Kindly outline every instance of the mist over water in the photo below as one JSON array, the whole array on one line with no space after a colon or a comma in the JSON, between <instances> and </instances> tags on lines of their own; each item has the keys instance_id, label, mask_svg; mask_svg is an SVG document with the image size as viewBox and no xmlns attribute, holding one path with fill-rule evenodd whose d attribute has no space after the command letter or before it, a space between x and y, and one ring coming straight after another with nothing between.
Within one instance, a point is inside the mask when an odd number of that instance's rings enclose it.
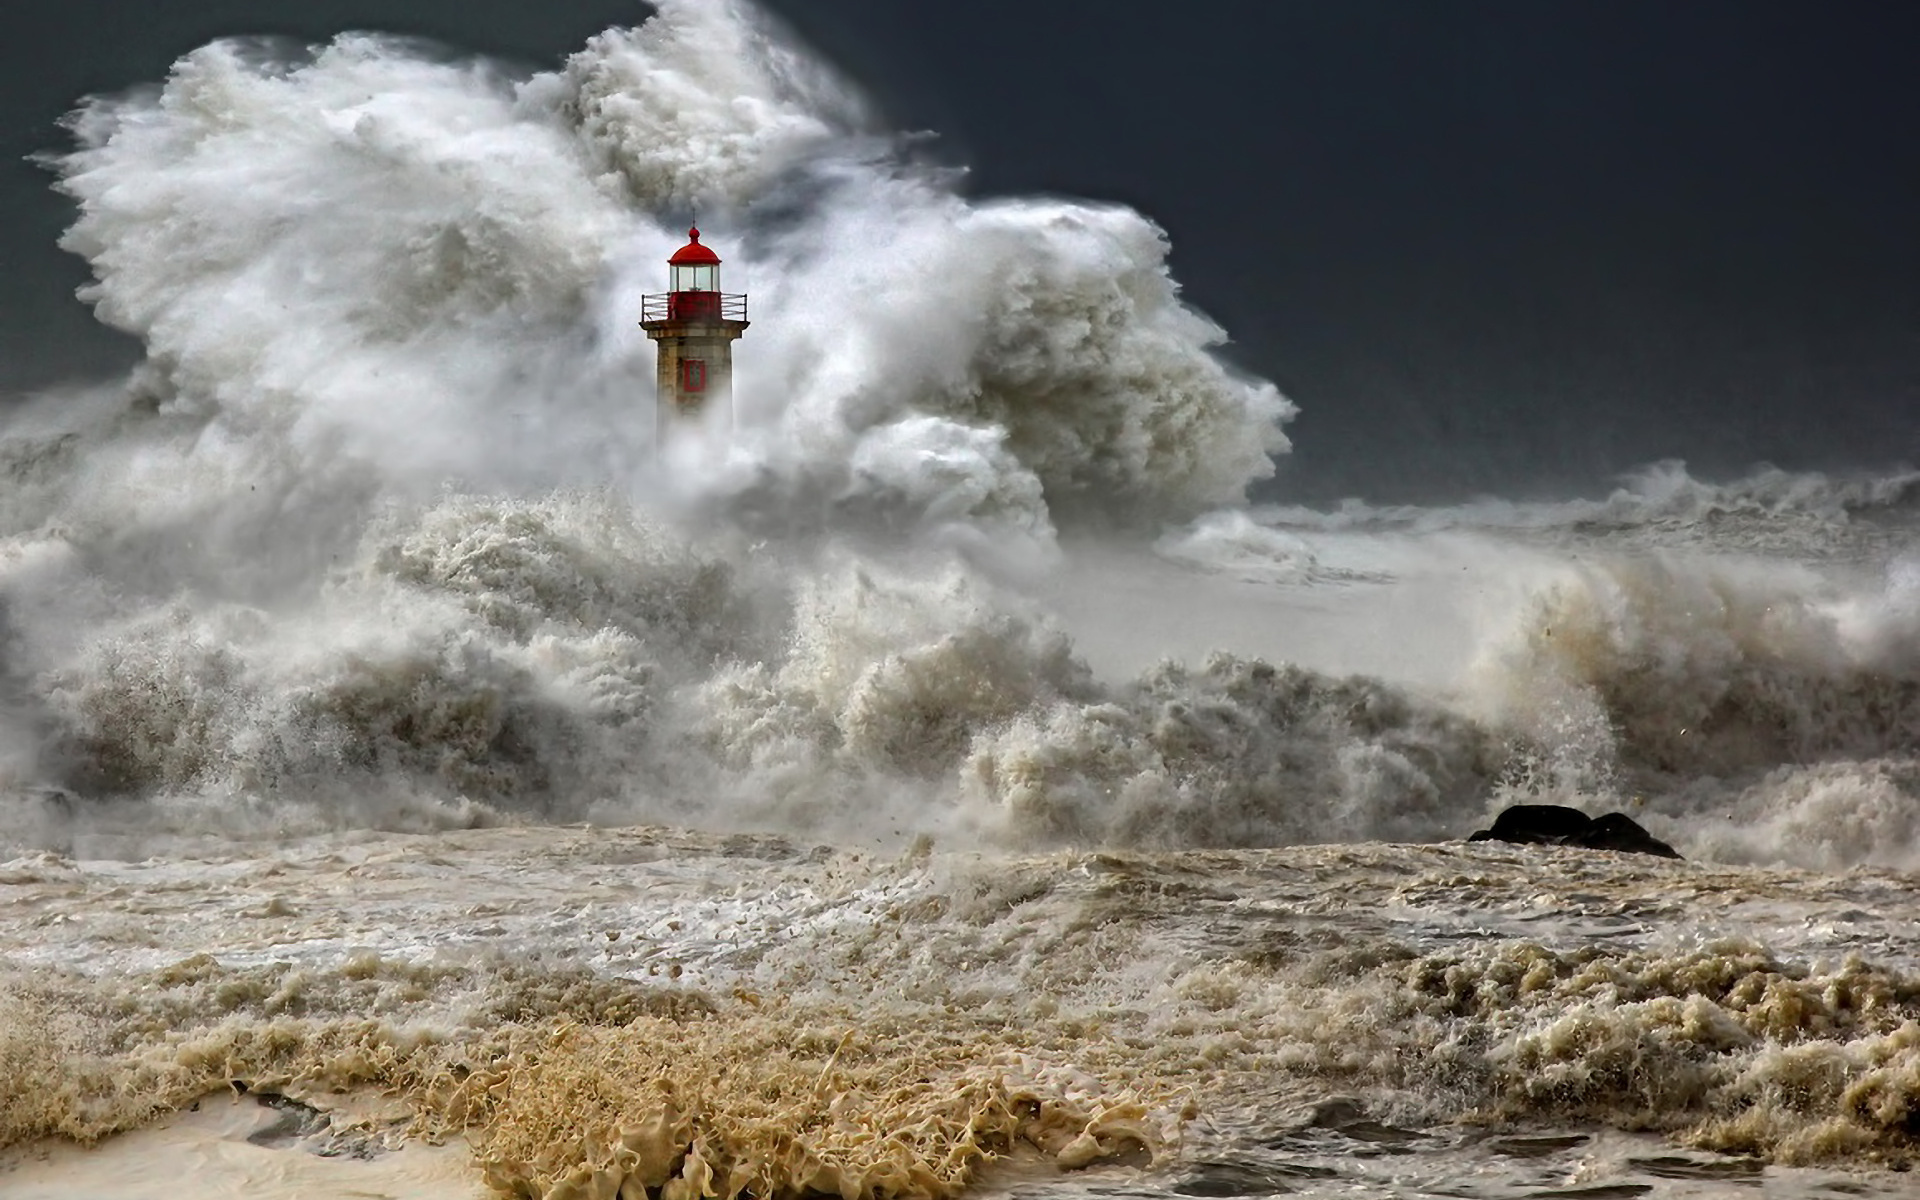
<instances>
[{"instance_id":1,"label":"mist over water","mask_svg":"<svg viewBox=\"0 0 1920 1200\"><path fill-rule=\"evenodd\" d=\"M1910 558L1915 481L1765 474L1718 486L1659 465L1601 501L1449 509L1247 509L1247 489L1271 474L1293 406L1213 355L1224 333L1181 300L1160 229L1128 208L1056 199L969 200L881 127L853 87L749 8L686 2L594 39L558 69L524 78L414 42L351 34L312 51L228 41L188 54L159 87L89 101L71 119L76 147L55 165L80 214L63 245L92 263L96 313L147 346L131 379L43 396L5 427L0 590L7 614L0 761L13 840L120 846L191 829L266 832L588 820L995 840L1011 847L1257 845L1456 836L1516 797L1624 806L1706 855L1818 865L1906 861L1920 677ZM735 428L662 453L651 445L652 348L636 327L639 302L695 212L755 322L737 353ZM1798 830L1811 806L1854 830L1810 841Z\"/></svg>"}]
</instances>

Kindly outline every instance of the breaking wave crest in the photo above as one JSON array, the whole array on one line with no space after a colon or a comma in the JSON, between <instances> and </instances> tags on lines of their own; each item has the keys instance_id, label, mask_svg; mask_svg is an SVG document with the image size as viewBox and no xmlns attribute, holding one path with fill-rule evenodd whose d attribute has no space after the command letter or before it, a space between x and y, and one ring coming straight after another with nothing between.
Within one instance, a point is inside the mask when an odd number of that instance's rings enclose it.
<instances>
[{"instance_id":1,"label":"breaking wave crest","mask_svg":"<svg viewBox=\"0 0 1920 1200\"><path fill-rule=\"evenodd\" d=\"M1716 482L1693 477L1681 461L1668 459L1626 474L1606 498L1527 503L1490 497L1447 507L1375 506L1353 499L1327 511L1268 505L1259 510L1263 526L1315 530L1495 531L1522 536L1716 552L1778 553L1799 558L1869 559L1905 546L1920 509L1920 473L1908 467L1876 472L1828 474L1761 467L1733 480Z\"/></svg>"},{"instance_id":2,"label":"breaking wave crest","mask_svg":"<svg viewBox=\"0 0 1920 1200\"><path fill-rule=\"evenodd\" d=\"M1697 561L1656 557L1602 560L1568 572L1542 594L1510 643L1490 651L1482 665L1487 691L1504 724L1555 750L1556 786L1620 803L1633 796L1687 828L1689 842L1716 856L1791 861L1823 867L1866 861L1911 864L1910 830L1920 805L1913 754L1920 741L1920 595L1912 562L1897 559L1881 577L1837 582L1779 562Z\"/></svg>"},{"instance_id":3,"label":"breaking wave crest","mask_svg":"<svg viewBox=\"0 0 1920 1200\"><path fill-rule=\"evenodd\" d=\"M1025 717L978 743L966 766L966 786L1001 810L1031 841L1162 846L1248 846L1328 840L1428 840L1449 835L1464 815L1475 811L1500 769L1507 748L1481 728L1373 680L1327 677L1218 654L1198 670L1167 664L1098 705L1058 705Z\"/></svg>"}]
</instances>

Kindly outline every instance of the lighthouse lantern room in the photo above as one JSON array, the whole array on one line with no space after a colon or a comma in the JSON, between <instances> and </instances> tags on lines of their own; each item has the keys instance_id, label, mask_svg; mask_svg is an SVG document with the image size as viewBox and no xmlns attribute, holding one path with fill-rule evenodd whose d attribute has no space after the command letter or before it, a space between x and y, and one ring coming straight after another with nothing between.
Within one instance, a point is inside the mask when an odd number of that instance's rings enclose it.
<instances>
[{"instance_id":1,"label":"lighthouse lantern room","mask_svg":"<svg viewBox=\"0 0 1920 1200\"><path fill-rule=\"evenodd\" d=\"M747 330L746 295L721 293L718 254L703 244L697 227L689 230L689 242L669 258L671 292L643 296L641 326L657 346L658 439L663 443L681 426L703 424L709 411L718 412L726 422L731 420L731 344Z\"/></svg>"}]
</instances>

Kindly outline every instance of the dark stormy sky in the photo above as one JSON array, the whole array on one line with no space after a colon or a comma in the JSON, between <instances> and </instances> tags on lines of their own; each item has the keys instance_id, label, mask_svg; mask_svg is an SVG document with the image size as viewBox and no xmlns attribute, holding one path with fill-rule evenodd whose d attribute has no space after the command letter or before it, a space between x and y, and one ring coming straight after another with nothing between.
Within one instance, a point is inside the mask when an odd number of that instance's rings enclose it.
<instances>
[{"instance_id":1,"label":"dark stormy sky","mask_svg":"<svg viewBox=\"0 0 1920 1200\"><path fill-rule=\"evenodd\" d=\"M774 0L768 5L870 92L897 127L939 130L934 154L969 165L975 194L1059 193L1129 202L1168 228L1188 298L1229 328L1234 360L1278 382L1303 408L1276 492L1298 498L1438 499L1479 492L1527 495L1592 492L1615 473L1659 458L1686 458L1698 475L1723 476L1762 460L1797 468L1871 467L1920 459L1920 95L1910 61L1920 38L1920 5L1820 0L1189 0L1185 2ZM24 155L61 146L56 120L79 95L160 80L175 57L220 34L275 33L312 41L349 28L398 30L544 67L596 30L643 14L630 0L204 0L187 7L133 0L67 0L9 9L0 57L0 391L16 393L111 369L131 354L70 298L84 268L53 248L68 213Z\"/></svg>"}]
</instances>

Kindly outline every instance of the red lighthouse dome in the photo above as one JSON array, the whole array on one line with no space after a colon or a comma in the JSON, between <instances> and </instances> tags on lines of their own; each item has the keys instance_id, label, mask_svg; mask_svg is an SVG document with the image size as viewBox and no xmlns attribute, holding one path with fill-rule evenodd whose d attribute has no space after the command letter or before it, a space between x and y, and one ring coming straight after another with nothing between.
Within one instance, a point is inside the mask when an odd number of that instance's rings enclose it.
<instances>
[{"instance_id":1,"label":"red lighthouse dome","mask_svg":"<svg viewBox=\"0 0 1920 1200\"><path fill-rule=\"evenodd\" d=\"M705 265L718 266L721 260L715 252L700 242L700 233L697 227L689 228L689 243L674 253L669 260L669 264L675 267Z\"/></svg>"},{"instance_id":2,"label":"red lighthouse dome","mask_svg":"<svg viewBox=\"0 0 1920 1200\"><path fill-rule=\"evenodd\" d=\"M669 260L671 293L708 293L712 296L693 299L682 297L680 304L706 305L710 306L718 304L720 258L713 250L701 243L699 229L695 227L689 230L689 243L674 253Z\"/></svg>"}]
</instances>

